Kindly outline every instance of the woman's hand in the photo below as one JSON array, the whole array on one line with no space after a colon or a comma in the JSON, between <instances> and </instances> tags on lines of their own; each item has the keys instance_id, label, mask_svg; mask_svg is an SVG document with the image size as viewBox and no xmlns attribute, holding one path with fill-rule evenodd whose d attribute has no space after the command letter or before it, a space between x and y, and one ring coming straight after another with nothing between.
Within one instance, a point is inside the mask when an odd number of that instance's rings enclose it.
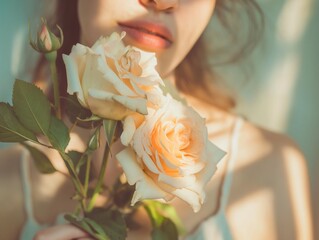
<instances>
[{"instance_id":1,"label":"woman's hand","mask_svg":"<svg viewBox=\"0 0 319 240\"><path fill-rule=\"evenodd\" d=\"M33 240L93 240L93 239L89 234L85 232L73 225L69 224L65 224L61 225L58 225L44 229L38 232L36 235Z\"/></svg>"}]
</instances>

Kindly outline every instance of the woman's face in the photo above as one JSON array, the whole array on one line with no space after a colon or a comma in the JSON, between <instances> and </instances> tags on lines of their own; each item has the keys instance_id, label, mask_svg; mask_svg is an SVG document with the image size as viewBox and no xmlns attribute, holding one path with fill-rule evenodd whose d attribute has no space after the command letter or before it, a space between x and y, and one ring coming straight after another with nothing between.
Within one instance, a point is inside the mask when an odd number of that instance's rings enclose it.
<instances>
[{"instance_id":1,"label":"woman's face","mask_svg":"<svg viewBox=\"0 0 319 240\"><path fill-rule=\"evenodd\" d=\"M138 47L146 51L156 52L158 63L157 69L163 78L169 76L183 59L203 32L209 21L213 12L216 0L89 0L79 0L78 7L78 12L81 29L81 42L86 45L91 46L101 36L108 36L114 31L119 32L126 31L125 43Z\"/></svg>"}]
</instances>

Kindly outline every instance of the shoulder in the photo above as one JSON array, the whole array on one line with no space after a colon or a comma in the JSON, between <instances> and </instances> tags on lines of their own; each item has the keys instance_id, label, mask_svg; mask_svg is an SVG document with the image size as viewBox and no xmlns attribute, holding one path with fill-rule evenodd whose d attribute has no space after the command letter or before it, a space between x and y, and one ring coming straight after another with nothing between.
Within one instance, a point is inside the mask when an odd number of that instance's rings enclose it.
<instances>
[{"instance_id":1,"label":"shoulder","mask_svg":"<svg viewBox=\"0 0 319 240\"><path fill-rule=\"evenodd\" d=\"M292 139L285 135L267 130L245 121L240 130L238 158L236 162L233 186L235 198L241 198L250 194L253 202L249 201L251 206L259 201L265 209L269 203L268 208L273 210L265 214L271 214L277 224L276 228L279 229L277 233L280 239L287 239L288 236L294 236L295 239L311 239L312 229L311 230L312 223L310 203L309 178L306 161L303 154L296 143Z\"/></svg>"},{"instance_id":2,"label":"shoulder","mask_svg":"<svg viewBox=\"0 0 319 240\"><path fill-rule=\"evenodd\" d=\"M297 144L289 137L283 134L270 131L255 125L247 121L245 121L240 130L238 146L238 158L236 162L236 170L242 169L237 172L243 172L247 178L254 177L256 184L272 187L282 194L284 198L284 193L286 193L286 197L291 197L291 193L294 188L293 186L297 184L304 191L308 191L308 177L309 179L307 164L303 154ZM291 192L290 192L286 189L291 189Z\"/></svg>"},{"instance_id":3,"label":"shoulder","mask_svg":"<svg viewBox=\"0 0 319 240\"><path fill-rule=\"evenodd\" d=\"M239 148L249 148L249 151L241 151L244 157L249 161L267 160L273 163L275 162L282 163L288 161L292 164L292 163L304 165L306 162L303 154L297 144L291 138L286 135L267 130L252 123L245 120L240 131Z\"/></svg>"}]
</instances>

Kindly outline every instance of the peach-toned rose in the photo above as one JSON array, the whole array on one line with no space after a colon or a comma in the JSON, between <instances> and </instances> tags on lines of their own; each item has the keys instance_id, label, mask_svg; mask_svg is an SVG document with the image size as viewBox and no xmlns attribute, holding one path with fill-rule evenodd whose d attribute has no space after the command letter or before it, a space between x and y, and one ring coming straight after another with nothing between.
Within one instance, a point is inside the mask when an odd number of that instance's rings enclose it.
<instances>
[{"instance_id":1,"label":"peach-toned rose","mask_svg":"<svg viewBox=\"0 0 319 240\"><path fill-rule=\"evenodd\" d=\"M116 156L123 169L128 181L131 185L136 184L136 190L132 200L132 204L144 199L163 199L168 200L174 197L178 197L190 204L195 212L199 210L205 198L204 187L211 178L216 170L216 163L223 157L224 153L208 140L208 135L205 120L198 115L193 109L173 99L168 95L163 106L156 110L149 108L149 114L145 116L145 120L135 131L129 146Z\"/></svg>"},{"instance_id":2,"label":"peach-toned rose","mask_svg":"<svg viewBox=\"0 0 319 240\"><path fill-rule=\"evenodd\" d=\"M101 37L91 48L78 44L73 47L70 55L62 55L66 66L68 85L68 94L76 93L79 101L83 107L90 109L94 115L104 118L118 120L122 120L127 116L133 113L147 114L147 106L151 104L158 104L156 94L161 94L158 85L163 83L155 68L157 61L154 53L149 53L130 46L125 46L121 39L125 36L124 31L121 36L115 32L108 38Z\"/></svg>"}]
</instances>

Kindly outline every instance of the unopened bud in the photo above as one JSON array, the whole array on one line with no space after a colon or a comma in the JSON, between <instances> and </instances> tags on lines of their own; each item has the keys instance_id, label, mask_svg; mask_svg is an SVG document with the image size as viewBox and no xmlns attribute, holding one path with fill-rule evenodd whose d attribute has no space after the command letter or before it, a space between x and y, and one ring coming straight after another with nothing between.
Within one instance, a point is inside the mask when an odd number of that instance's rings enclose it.
<instances>
[{"instance_id":1,"label":"unopened bud","mask_svg":"<svg viewBox=\"0 0 319 240\"><path fill-rule=\"evenodd\" d=\"M31 32L30 35L30 45L37 51L41 53L45 53L45 54L56 51L61 48L61 47L63 43L63 34L62 30L58 25L57 27L60 33L60 38L58 37L52 32L50 30L48 27L46 20L42 18L42 24L38 33L35 41L33 41L31 37Z\"/></svg>"}]
</instances>

